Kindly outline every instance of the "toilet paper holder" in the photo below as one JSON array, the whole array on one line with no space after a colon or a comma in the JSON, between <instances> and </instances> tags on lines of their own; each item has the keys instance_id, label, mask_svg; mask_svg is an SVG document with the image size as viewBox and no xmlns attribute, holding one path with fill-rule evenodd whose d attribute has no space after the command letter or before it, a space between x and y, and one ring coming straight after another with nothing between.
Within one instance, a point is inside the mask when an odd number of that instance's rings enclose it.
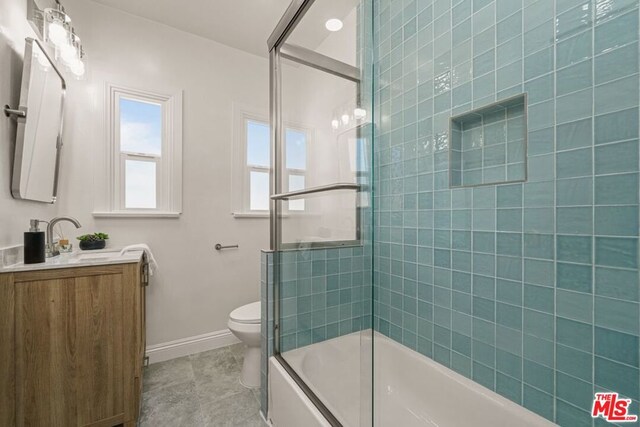
<instances>
[{"instance_id":1,"label":"toilet paper holder","mask_svg":"<svg viewBox=\"0 0 640 427\"><path fill-rule=\"evenodd\" d=\"M220 251L220 250L231 249L235 249L239 248L239 246L238 244L234 245L224 246L219 243L215 245L215 250Z\"/></svg>"}]
</instances>

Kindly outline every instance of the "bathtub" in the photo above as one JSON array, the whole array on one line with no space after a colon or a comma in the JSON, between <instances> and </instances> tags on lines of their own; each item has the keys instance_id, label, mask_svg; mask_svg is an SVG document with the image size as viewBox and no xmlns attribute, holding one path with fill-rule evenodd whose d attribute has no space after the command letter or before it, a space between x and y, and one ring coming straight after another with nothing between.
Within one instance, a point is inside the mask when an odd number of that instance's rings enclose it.
<instances>
[{"instance_id":1,"label":"bathtub","mask_svg":"<svg viewBox=\"0 0 640 427\"><path fill-rule=\"evenodd\" d=\"M553 426L551 422L416 352L411 350L376 332L373 342L369 331L344 336L284 353L283 357L345 427L377 426L382 427L454 427L463 426L492 427L511 426L534 427ZM274 427L329 426L327 422L287 374L276 359L270 360L270 400L269 416ZM371 383L371 349L372 345L375 364L373 372L373 411L371 407Z\"/></svg>"}]
</instances>

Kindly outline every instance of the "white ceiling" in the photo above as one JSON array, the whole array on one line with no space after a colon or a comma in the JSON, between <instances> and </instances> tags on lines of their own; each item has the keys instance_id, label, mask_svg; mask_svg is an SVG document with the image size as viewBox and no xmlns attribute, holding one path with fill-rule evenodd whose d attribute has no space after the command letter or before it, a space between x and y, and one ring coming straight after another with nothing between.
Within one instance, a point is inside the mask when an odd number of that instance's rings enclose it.
<instances>
[{"instance_id":1,"label":"white ceiling","mask_svg":"<svg viewBox=\"0 0 640 427\"><path fill-rule=\"evenodd\" d=\"M207 38L256 55L267 56L267 40L292 0L186 0L179 2L168 0L93 0L99 3L191 33ZM325 20L331 17L344 19L360 0L322 0L315 2L311 9L304 17L303 24L296 28L296 42L305 47L313 48L319 45L329 34L324 27Z\"/></svg>"},{"instance_id":2,"label":"white ceiling","mask_svg":"<svg viewBox=\"0 0 640 427\"><path fill-rule=\"evenodd\" d=\"M244 51L263 56L267 55L267 39L284 13L291 0L187 0L178 2L167 0L94 0L100 3L142 17L240 49Z\"/></svg>"}]
</instances>

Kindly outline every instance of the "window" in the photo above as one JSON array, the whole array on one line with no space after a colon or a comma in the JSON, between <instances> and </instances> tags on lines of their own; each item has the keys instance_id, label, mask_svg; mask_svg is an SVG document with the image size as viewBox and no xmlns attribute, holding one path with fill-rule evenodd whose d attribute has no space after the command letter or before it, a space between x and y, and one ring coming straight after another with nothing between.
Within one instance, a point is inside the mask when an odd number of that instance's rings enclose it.
<instances>
[{"instance_id":1,"label":"window","mask_svg":"<svg viewBox=\"0 0 640 427\"><path fill-rule=\"evenodd\" d=\"M166 95L108 85L109 139L110 163L108 169L108 180L109 196L107 214L177 216L181 211L182 163L182 124L182 96L180 92L173 95Z\"/></svg>"},{"instance_id":2,"label":"window","mask_svg":"<svg viewBox=\"0 0 640 427\"><path fill-rule=\"evenodd\" d=\"M271 160L270 127L268 122L260 115L237 111L235 115L240 117L236 143L236 170L234 187L232 193L237 195L233 208L234 214L239 217L246 216L267 215L270 208L270 170ZM304 189L306 182L307 158L307 151L310 134L308 129L288 125L285 130L285 150L283 157L285 164L285 168L283 176L283 191L292 191ZM293 200L288 203L288 211L305 211L305 200ZM239 193L238 188L243 189Z\"/></svg>"}]
</instances>

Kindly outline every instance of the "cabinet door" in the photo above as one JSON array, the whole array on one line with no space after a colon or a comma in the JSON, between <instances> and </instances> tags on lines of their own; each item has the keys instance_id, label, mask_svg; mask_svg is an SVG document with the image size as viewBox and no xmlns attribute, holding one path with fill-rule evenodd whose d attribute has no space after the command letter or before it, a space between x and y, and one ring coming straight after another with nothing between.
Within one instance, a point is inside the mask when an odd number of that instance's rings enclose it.
<instances>
[{"instance_id":1,"label":"cabinet door","mask_svg":"<svg viewBox=\"0 0 640 427\"><path fill-rule=\"evenodd\" d=\"M115 425L123 421L124 406L123 397L123 274L106 274L83 277L72 277L55 280L37 280L17 283L15 287L16 309L16 425L49 426Z\"/></svg>"}]
</instances>

